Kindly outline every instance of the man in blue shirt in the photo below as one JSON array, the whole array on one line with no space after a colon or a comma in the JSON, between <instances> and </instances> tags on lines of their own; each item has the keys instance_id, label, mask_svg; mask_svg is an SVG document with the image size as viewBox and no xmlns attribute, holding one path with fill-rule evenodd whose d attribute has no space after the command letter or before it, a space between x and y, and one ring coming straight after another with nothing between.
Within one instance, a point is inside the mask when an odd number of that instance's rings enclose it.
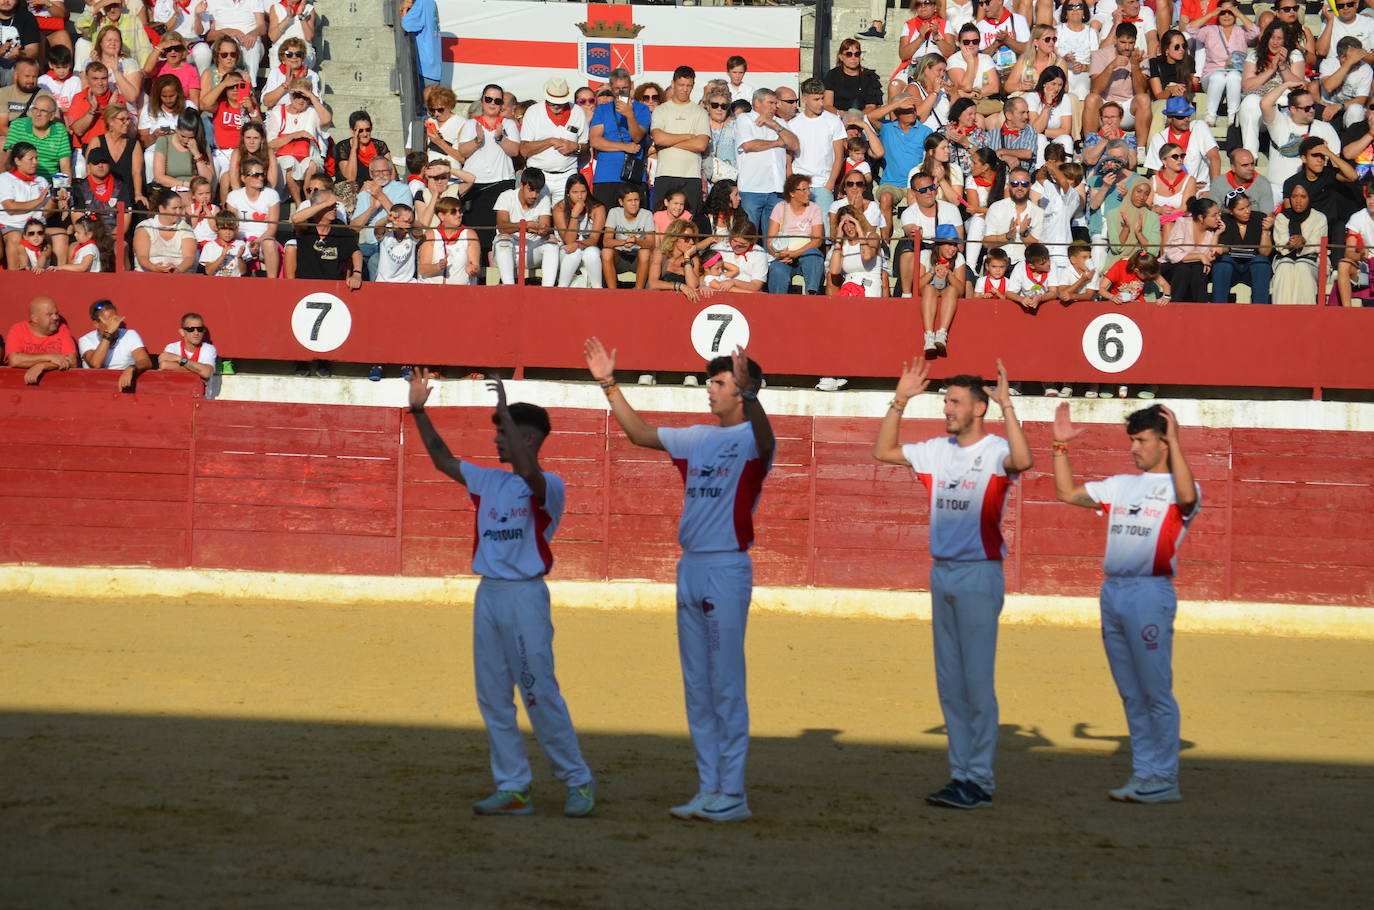
<instances>
[{"instance_id":1,"label":"man in blue shirt","mask_svg":"<svg viewBox=\"0 0 1374 910\"><path fill-rule=\"evenodd\" d=\"M648 198L644 191L643 166L652 114L648 106L631 98L632 86L630 73L621 67L610 72L608 82L613 98L597 105L591 119L589 131L590 144L596 152L593 196L609 209L618 206L620 195L628 182L640 189L642 199ZM627 155L639 163L640 179L632 181L623 180Z\"/></svg>"},{"instance_id":2,"label":"man in blue shirt","mask_svg":"<svg viewBox=\"0 0 1374 910\"><path fill-rule=\"evenodd\" d=\"M917 122L915 97L904 93L893 101L874 110L866 116L877 130L884 149L884 163L881 180L874 194L889 225L894 224L893 211L906 207L911 173L923 162L925 138L933 133L929 127Z\"/></svg>"},{"instance_id":3,"label":"man in blue shirt","mask_svg":"<svg viewBox=\"0 0 1374 910\"><path fill-rule=\"evenodd\" d=\"M408 34L412 35L415 43L418 68L424 85L438 84L442 70L438 16L436 0L404 0L400 8L402 19L401 26Z\"/></svg>"}]
</instances>

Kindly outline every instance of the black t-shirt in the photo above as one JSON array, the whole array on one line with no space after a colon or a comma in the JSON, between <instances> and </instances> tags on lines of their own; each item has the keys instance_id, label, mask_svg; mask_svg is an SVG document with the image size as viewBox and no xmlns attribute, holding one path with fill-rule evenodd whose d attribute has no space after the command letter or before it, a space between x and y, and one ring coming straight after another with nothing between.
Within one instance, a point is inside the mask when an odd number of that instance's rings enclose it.
<instances>
[{"instance_id":1,"label":"black t-shirt","mask_svg":"<svg viewBox=\"0 0 1374 910\"><path fill-rule=\"evenodd\" d=\"M1169 63L1162 56L1149 59L1149 77L1159 79L1163 87L1167 87L1171 84L1185 84L1181 72L1181 63Z\"/></svg>"},{"instance_id":2,"label":"black t-shirt","mask_svg":"<svg viewBox=\"0 0 1374 910\"><path fill-rule=\"evenodd\" d=\"M39 44L42 40L42 34L34 17L28 8L27 3L19 1L10 17L0 16L0 44L17 37L21 48L31 44ZM11 69L19 60L0 60L0 67Z\"/></svg>"},{"instance_id":3,"label":"black t-shirt","mask_svg":"<svg viewBox=\"0 0 1374 910\"><path fill-rule=\"evenodd\" d=\"M1342 147L1363 139L1374 134L1364 119L1344 129L1340 135ZM1353 158L1342 155L1355 166L1358 175L1362 177L1374 170L1374 166L1369 163L1361 163L1360 159L1361 155L1357 154ZM1370 150L1366 149L1361 154L1368 155Z\"/></svg>"},{"instance_id":4,"label":"black t-shirt","mask_svg":"<svg viewBox=\"0 0 1374 910\"><path fill-rule=\"evenodd\" d=\"M345 227L333 224L326 235L321 235L315 225L298 230L296 238L296 264L295 277L300 279L337 280L345 279L352 268L352 255L358 248L356 233Z\"/></svg>"},{"instance_id":5,"label":"black t-shirt","mask_svg":"<svg viewBox=\"0 0 1374 910\"><path fill-rule=\"evenodd\" d=\"M1263 214L1253 211L1250 220L1243 225L1228 213L1222 216L1223 228L1217 242L1228 247L1228 251L1232 258L1242 262L1251 259L1256 255L1262 236Z\"/></svg>"},{"instance_id":6,"label":"black t-shirt","mask_svg":"<svg viewBox=\"0 0 1374 910\"><path fill-rule=\"evenodd\" d=\"M118 175L112 173L114 188L109 201L104 203L97 197L91 187L89 179L85 178L73 180L71 186L71 207L74 212L91 212L97 214L110 230L115 230L117 205L122 201L128 208L133 204L132 187Z\"/></svg>"},{"instance_id":7,"label":"black t-shirt","mask_svg":"<svg viewBox=\"0 0 1374 910\"><path fill-rule=\"evenodd\" d=\"M876 72L863 68L858 76L852 76L845 74L842 67L836 66L824 76L824 87L834 93L834 108L841 112L856 108L862 110L869 105L883 105L883 93Z\"/></svg>"},{"instance_id":8,"label":"black t-shirt","mask_svg":"<svg viewBox=\"0 0 1374 910\"><path fill-rule=\"evenodd\" d=\"M360 185L368 179L368 166L376 157L389 158L390 152L385 142L379 139L372 140L375 154L373 159L368 159L367 165L360 159L358 163L358 179L354 182ZM336 176L343 177L339 165L349 159L353 139L349 137L336 142L333 147L333 160Z\"/></svg>"}]
</instances>

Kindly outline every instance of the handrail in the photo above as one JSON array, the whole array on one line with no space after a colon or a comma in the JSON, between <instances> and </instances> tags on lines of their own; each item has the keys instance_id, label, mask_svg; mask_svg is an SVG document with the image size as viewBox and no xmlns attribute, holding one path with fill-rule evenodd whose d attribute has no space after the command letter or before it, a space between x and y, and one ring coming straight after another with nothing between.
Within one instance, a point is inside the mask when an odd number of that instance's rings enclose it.
<instances>
[{"instance_id":1,"label":"handrail","mask_svg":"<svg viewBox=\"0 0 1374 910\"><path fill-rule=\"evenodd\" d=\"M392 27L396 64L391 71L391 91L399 97L403 148L410 149L423 149L425 145L422 93L422 81L418 69L418 61L413 42L402 26L398 8L401 0L388 0L383 6L383 24Z\"/></svg>"}]
</instances>

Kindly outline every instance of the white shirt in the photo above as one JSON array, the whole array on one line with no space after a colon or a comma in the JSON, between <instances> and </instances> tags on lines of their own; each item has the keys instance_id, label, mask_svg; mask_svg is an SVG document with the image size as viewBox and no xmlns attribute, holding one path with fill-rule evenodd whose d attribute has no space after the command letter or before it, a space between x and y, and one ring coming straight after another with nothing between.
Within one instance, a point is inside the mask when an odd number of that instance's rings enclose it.
<instances>
[{"instance_id":1,"label":"white shirt","mask_svg":"<svg viewBox=\"0 0 1374 910\"><path fill-rule=\"evenodd\" d=\"M31 181L19 179L11 170L0 173L0 200L25 203L35 201L48 186L47 180L41 176L37 176ZM8 214L0 207L0 226L21 230L26 222L31 218L43 218L41 209L29 212Z\"/></svg>"},{"instance_id":2,"label":"white shirt","mask_svg":"<svg viewBox=\"0 0 1374 910\"><path fill-rule=\"evenodd\" d=\"M727 248L721 251L723 261L732 264L740 270L736 278L742 281L766 281L769 262L771 258L760 246L756 245L742 254L735 254L732 249Z\"/></svg>"},{"instance_id":3,"label":"white shirt","mask_svg":"<svg viewBox=\"0 0 1374 910\"><path fill-rule=\"evenodd\" d=\"M212 365L217 362L217 351L213 344L206 342L201 344L194 353L185 347L181 341L169 343L164 349L164 353L173 354L179 357L187 357L188 361Z\"/></svg>"},{"instance_id":4,"label":"white shirt","mask_svg":"<svg viewBox=\"0 0 1374 910\"><path fill-rule=\"evenodd\" d=\"M930 518L930 551L933 558L941 560L1002 560L1007 553L1000 526L1008 490L1015 478L1007 474L1004 463L1011 450L1005 438L990 434L970 446L961 447L954 437L935 438L921 443L902 445L902 453L929 494Z\"/></svg>"},{"instance_id":5,"label":"white shirt","mask_svg":"<svg viewBox=\"0 0 1374 910\"><path fill-rule=\"evenodd\" d=\"M211 17L216 28L221 29L233 29L248 33L256 26L256 15L265 12L261 0L208 0L207 14Z\"/></svg>"},{"instance_id":6,"label":"white shirt","mask_svg":"<svg viewBox=\"0 0 1374 910\"><path fill-rule=\"evenodd\" d=\"M1027 263L1021 262L1012 266L1008 276L1007 293L1013 293L1026 296L1039 295L1045 293L1055 286L1052 277L1052 268L1042 273L1034 272Z\"/></svg>"},{"instance_id":7,"label":"white shirt","mask_svg":"<svg viewBox=\"0 0 1374 910\"><path fill-rule=\"evenodd\" d=\"M519 143L521 137L518 125L513 119L503 118L499 130L488 130L479 117L465 121L457 134L459 142L477 140L479 129L485 136L485 142L476 148L466 161L464 169L473 174L476 183L487 184L513 179L515 174L512 159L495 140L495 132L503 132L505 138Z\"/></svg>"},{"instance_id":8,"label":"white shirt","mask_svg":"<svg viewBox=\"0 0 1374 910\"><path fill-rule=\"evenodd\" d=\"M1374 70L1367 64L1360 62L1348 72L1345 80L1335 93L1329 93L1322 89L1321 100L1328 103L1345 105L1355 98L1370 95L1371 85L1374 80ZM1319 65L1319 76L1324 79L1334 74L1340 67L1339 61L1330 56L1322 60Z\"/></svg>"},{"instance_id":9,"label":"white shirt","mask_svg":"<svg viewBox=\"0 0 1374 910\"><path fill-rule=\"evenodd\" d=\"M678 538L684 552L714 552L747 551L754 542L752 515L759 501L763 482L771 466L760 459L751 424L746 421L730 427L700 425L683 428L659 427L657 436L681 474L684 484L684 500Z\"/></svg>"},{"instance_id":10,"label":"white shirt","mask_svg":"<svg viewBox=\"0 0 1374 910\"><path fill-rule=\"evenodd\" d=\"M1104 47L1114 42L1114 27L1112 15L1119 5L1113 0L1100 0L1093 15L1093 20L1099 23L1098 34L1100 47ZM1146 7L1142 3L1138 14L1139 22L1132 23L1137 29L1136 47L1143 52L1148 50L1148 33L1157 30L1157 20L1153 10Z\"/></svg>"},{"instance_id":11,"label":"white shirt","mask_svg":"<svg viewBox=\"0 0 1374 910\"><path fill-rule=\"evenodd\" d=\"M1091 55L1101 47L1099 34L1090 25L1077 32L1067 28L1065 24L1056 22L1057 52L1062 56L1073 55L1077 64L1091 64ZM1090 78L1090 72L1086 71L1080 74L1069 73L1071 78L1076 75L1085 78Z\"/></svg>"},{"instance_id":12,"label":"white shirt","mask_svg":"<svg viewBox=\"0 0 1374 910\"><path fill-rule=\"evenodd\" d=\"M397 240L389 229L380 236L378 244L379 248L378 271L374 281L393 283L410 283L416 280L416 240L408 234L403 239Z\"/></svg>"},{"instance_id":13,"label":"white shirt","mask_svg":"<svg viewBox=\"0 0 1374 910\"><path fill-rule=\"evenodd\" d=\"M1066 288L1073 287L1083 275L1070 262L1057 265L1052 269L1051 284L1057 288ZM1092 266L1091 260L1089 260L1088 280L1077 292L1095 291L1101 286L1101 272Z\"/></svg>"},{"instance_id":14,"label":"white shirt","mask_svg":"<svg viewBox=\"0 0 1374 910\"><path fill-rule=\"evenodd\" d=\"M886 219L877 202L865 200L866 206L862 213L869 226L880 230L887 227ZM842 196L834 201L829 208L827 215L832 215L850 204L847 198Z\"/></svg>"},{"instance_id":15,"label":"white shirt","mask_svg":"<svg viewBox=\"0 0 1374 910\"><path fill-rule=\"evenodd\" d=\"M810 117L804 111L787 122L786 126L798 138L799 150L794 157L792 169L794 173L805 174L824 182L828 181L836 159L834 142L846 140L846 131L842 120L832 112L822 111L818 117Z\"/></svg>"},{"instance_id":16,"label":"white shirt","mask_svg":"<svg viewBox=\"0 0 1374 910\"><path fill-rule=\"evenodd\" d=\"M115 341L109 345L104 361L99 368L106 369L124 369L134 364L133 354L137 350L146 346L136 330L122 327L117 330ZM100 345L99 330L93 330L79 338L78 345L82 366L87 366L84 354L94 350Z\"/></svg>"},{"instance_id":17,"label":"white shirt","mask_svg":"<svg viewBox=\"0 0 1374 910\"><path fill-rule=\"evenodd\" d=\"M990 23L985 17L978 18L975 23L982 39L982 48L986 49L992 45L996 34L1003 33L1008 35L1017 42L1029 41L1030 30L1025 18L1011 11L1004 6L1004 17L999 24ZM998 70L1007 69L1015 64L1018 55L1009 47L1003 46L990 56Z\"/></svg>"},{"instance_id":18,"label":"white shirt","mask_svg":"<svg viewBox=\"0 0 1374 910\"><path fill-rule=\"evenodd\" d=\"M934 238L936 227L941 224L952 224L962 228L962 220L957 207L953 204L938 200L933 215L926 215L921 209L919 203L913 203L904 210L901 217L901 226L915 226L920 229L923 243Z\"/></svg>"},{"instance_id":19,"label":"white shirt","mask_svg":"<svg viewBox=\"0 0 1374 910\"><path fill-rule=\"evenodd\" d=\"M436 230L430 243L425 247L430 263L444 262L444 267L437 274L420 279L424 283L466 285L472 282L467 270L470 241L476 236L471 229L462 228L454 239L447 239L441 231Z\"/></svg>"},{"instance_id":20,"label":"white shirt","mask_svg":"<svg viewBox=\"0 0 1374 910\"><path fill-rule=\"evenodd\" d=\"M1361 46L1366 52L1374 47L1374 19L1358 13L1353 22L1346 23L1337 18L1332 22L1330 43L1328 53L1324 60L1339 64L1338 44L1342 37L1353 36L1359 39ZM1320 36L1320 29L1314 29L1314 34ZM1330 75L1324 71L1322 75ZM1333 64L1332 72L1336 69Z\"/></svg>"},{"instance_id":21,"label":"white shirt","mask_svg":"<svg viewBox=\"0 0 1374 910\"><path fill-rule=\"evenodd\" d=\"M94 266L89 269L89 273L99 273L103 270L98 246L93 240L73 247L70 256L72 264L79 264L94 258Z\"/></svg>"},{"instance_id":22,"label":"white shirt","mask_svg":"<svg viewBox=\"0 0 1374 910\"><path fill-rule=\"evenodd\" d=\"M267 94L286 83L285 64L275 64L268 69L262 94ZM318 97L321 92L321 83L319 75L315 71L306 69L303 77L309 80L311 84L311 91Z\"/></svg>"},{"instance_id":23,"label":"white shirt","mask_svg":"<svg viewBox=\"0 0 1374 910\"><path fill-rule=\"evenodd\" d=\"M586 116L581 106L572 105L565 126L559 126L552 121L547 109L547 103L541 103L529 107L521 124L521 140L531 142L552 138L572 140L580 145L588 143L588 126ZM553 174L567 173L577 169L578 154L564 155L555 148L550 147L527 159L527 166L536 167Z\"/></svg>"},{"instance_id":24,"label":"white shirt","mask_svg":"<svg viewBox=\"0 0 1374 910\"><path fill-rule=\"evenodd\" d=\"M280 196L274 189L265 188L260 191L257 200L249 200L246 188L241 188L231 192L226 198L226 204L234 209L239 215L239 237L249 240L257 239L276 230L277 226L266 223L269 216L271 207L280 203Z\"/></svg>"},{"instance_id":25,"label":"white shirt","mask_svg":"<svg viewBox=\"0 0 1374 910\"><path fill-rule=\"evenodd\" d=\"M1374 216L1370 215L1367 206L1352 214L1346 224L1346 234L1355 234L1360 237L1364 245L1366 259L1374 255Z\"/></svg>"},{"instance_id":26,"label":"white shirt","mask_svg":"<svg viewBox=\"0 0 1374 910\"><path fill-rule=\"evenodd\" d=\"M1195 179L1204 194L1211 179L1211 172L1207 157L1210 151L1219 149L1211 129L1201 120L1192 120L1190 126L1190 139L1185 150L1184 170ZM1157 171L1162 168L1161 149L1169 140L1169 130L1167 126L1152 135L1147 147L1143 163L1147 169Z\"/></svg>"},{"instance_id":27,"label":"white shirt","mask_svg":"<svg viewBox=\"0 0 1374 910\"><path fill-rule=\"evenodd\" d=\"M839 244L843 282L856 284L863 288L865 297L875 298L882 296L884 263L884 256L881 248L869 258L865 258L865 248L863 243L844 241Z\"/></svg>"},{"instance_id":28,"label":"white shirt","mask_svg":"<svg viewBox=\"0 0 1374 910\"><path fill-rule=\"evenodd\" d=\"M1086 206L1084 197L1075 186L1063 191L1050 177L1033 187L1042 194L1037 204L1044 216L1041 232L1036 234L1037 239L1048 246L1052 257L1056 261L1066 261L1068 244L1072 242L1072 220Z\"/></svg>"},{"instance_id":29,"label":"white shirt","mask_svg":"<svg viewBox=\"0 0 1374 910\"><path fill-rule=\"evenodd\" d=\"M1341 149L1339 137L1334 128L1328 123L1318 120L1306 127L1298 127L1287 113L1275 111L1274 121L1268 125L1271 146L1268 158L1268 176L1274 191L1275 204L1283 197L1282 188L1285 181L1301 170L1301 160L1297 153L1297 145L1300 140L1309 136L1320 138L1334 151ZM1285 155L1281 148L1292 143L1292 155Z\"/></svg>"},{"instance_id":30,"label":"white shirt","mask_svg":"<svg viewBox=\"0 0 1374 910\"><path fill-rule=\"evenodd\" d=\"M1169 473L1116 474L1103 480L1084 484L1086 493L1110 515L1103 569L1106 576L1125 577L1172 576L1177 573L1177 550L1187 530L1201 509L1201 487L1195 482L1196 502L1191 512L1185 516L1179 510L1173 478Z\"/></svg>"},{"instance_id":31,"label":"white shirt","mask_svg":"<svg viewBox=\"0 0 1374 910\"><path fill-rule=\"evenodd\" d=\"M65 114L75 96L82 91L82 77L75 72L64 81L60 82L53 76L45 72L38 80L39 87L48 91L54 98L60 111Z\"/></svg>"},{"instance_id":32,"label":"white shirt","mask_svg":"<svg viewBox=\"0 0 1374 910\"><path fill-rule=\"evenodd\" d=\"M251 259L252 255L249 251L247 241L237 238L228 245L228 251L219 267L213 274L222 277L240 277L244 272L239 268L239 262ZM220 259L226 249L216 238L208 241L201 246L199 254L199 263L204 267Z\"/></svg>"},{"instance_id":33,"label":"white shirt","mask_svg":"<svg viewBox=\"0 0 1374 910\"><path fill-rule=\"evenodd\" d=\"M736 138L738 178L737 182L740 193L781 193L784 185L787 154L786 149L780 146L763 151L745 152L742 146L747 142L755 140L776 141L779 135L773 128L758 125L758 113L751 112L739 115L736 119Z\"/></svg>"},{"instance_id":34,"label":"white shirt","mask_svg":"<svg viewBox=\"0 0 1374 910\"><path fill-rule=\"evenodd\" d=\"M551 216L551 198L547 187L541 190L534 203L529 209L524 208L519 199L519 186L501 192L494 206L493 213L500 211L506 212L513 226L522 220L533 223L543 216Z\"/></svg>"},{"instance_id":35,"label":"white shirt","mask_svg":"<svg viewBox=\"0 0 1374 910\"><path fill-rule=\"evenodd\" d=\"M726 90L730 93L730 100L732 102L742 99L752 104L753 96L755 88L743 82L737 87L727 80Z\"/></svg>"},{"instance_id":36,"label":"white shirt","mask_svg":"<svg viewBox=\"0 0 1374 910\"><path fill-rule=\"evenodd\" d=\"M309 157L317 157L322 147L320 140L320 118L312 105L299 114L289 110L289 96L269 113L266 124L267 138L269 143L289 134L302 131L306 132L310 138ZM288 146L284 146L275 150L273 154L279 156L287 154L284 150Z\"/></svg>"},{"instance_id":37,"label":"white shirt","mask_svg":"<svg viewBox=\"0 0 1374 910\"><path fill-rule=\"evenodd\" d=\"M1051 109L1045 128L1071 128L1072 124L1073 108L1071 97L1067 92L1062 92L1055 106ZM1021 96L1027 105L1028 112L1032 114L1040 113L1044 105L1038 93L1034 91L1030 91ZM1065 117L1070 118L1068 122L1064 122Z\"/></svg>"},{"instance_id":38,"label":"white shirt","mask_svg":"<svg viewBox=\"0 0 1374 910\"><path fill-rule=\"evenodd\" d=\"M1013 218L1020 219L1029 213L1030 217L1029 229L1022 232L1022 237L1028 234L1038 238L1043 230L1044 214L1038 206L1027 200L1025 210L1017 213L1015 202L1008 197L996 201L989 206L985 217L986 235L1000 235L1008 233ZM1000 248L1005 251L1014 265L1024 259L1024 244L1020 242L999 244L993 244L988 248Z\"/></svg>"},{"instance_id":39,"label":"white shirt","mask_svg":"<svg viewBox=\"0 0 1374 910\"><path fill-rule=\"evenodd\" d=\"M550 545L562 516L566 496L564 482L557 475L543 472L546 487L544 501L537 500L526 481L509 470L482 468L468 462L461 462L460 468L475 510L475 545L473 559L473 571L485 577L512 580L522 580L543 576L552 568L553 560Z\"/></svg>"}]
</instances>

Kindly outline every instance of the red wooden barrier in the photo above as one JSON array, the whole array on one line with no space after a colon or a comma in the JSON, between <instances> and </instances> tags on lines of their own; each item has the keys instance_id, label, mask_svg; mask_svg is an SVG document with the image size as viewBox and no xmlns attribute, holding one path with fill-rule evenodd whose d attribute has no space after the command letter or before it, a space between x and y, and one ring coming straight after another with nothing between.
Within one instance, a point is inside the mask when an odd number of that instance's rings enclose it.
<instances>
[{"instance_id":1,"label":"red wooden barrier","mask_svg":"<svg viewBox=\"0 0 1374 910\"><path fill-rule=\"evenodd\" d=\"M320 357L360 363L420 363L511 368L583 368L581 341L593 333L619 350L618 365L626 370L700 370L703 360L690 341L693 323L706 306L723 302L738 309L749 323L751 352L774 375L893 376L919 347L922 329L918 307L910 300L729 294L695 304L668 292L369 284L353 293L341 283L135 274L90 276L59 272L34 275L24 272L4 276L10 323L24 318L27 300L42 293L55 297L75 332L88 330L85 310L93 298L110 297L153 349L175 340L177 320L188 309L203 313L222 356L292 361ZM950 355L935 362L936 374L991 373L996 357L1004 357L1017 379L1052 381L1352 389L1374 388L1367 352L1374 337L1374 315L1359 308L1190 304L1114 306L1110 304L1047 305L1033 315L1006 301L963 301L951 333ZM322 338L337 334L340 344L322 352L302 345L312 331ZM1101 361L1125 362L1138 353L1131 367L1115 372L1100 370ZM1087 359L1085 343L1100 354L1097 366ZM1140 331L1136 346L1123 316ZM1097 325L1102 314L1117 318Z\"/></svg>"},{"instance_id":2,"label":"red wooden barrier","mask_svg":"<svg viewBox=\"0 0 1374 910\"><path fill-rule=\"evenodd\" d=\"M0 495L7 518L0 530L0 562L57 565L135 565L394 575L441 575L470 573L472 518L465 490L433 469L410 420L398 409L212 401L199 398L199 382L184 376L144 376L136 396L107 390L112 372L48 374L39 388L17 386L18 371L0 370ZM1374 465L1368 457L1374 433L1184 428L1184 443L1204 491L1204 509L1183 547L1179 588L1186 598L1368 605L1374 602ZM871 460L876 419L777 417L778 455L757 515L756 579L765 585L924 589L929 565L926 498L909 471ZM568 481L568 507L554 547L556 578L672 580L681 492L680 477L663 454L631 446L603 411L556 409L543 463ZM1038 464L1013 487L1006 515L1008 590L1043 594L1092 595L1099 584L1105 525L1092 512L1056 503L1050 471L1048 424L1026 426ZM456 454L493 465L493 432L488 408L433 408L434 421ZM1120 427L1091 426L1074 446L1074 465L1081 478L1133 470ZM910 420L903 439L916 440L943 432L939 420ZM645 414L658 425L687 425L705 415Z\"/></svg>"}]
</instances>

